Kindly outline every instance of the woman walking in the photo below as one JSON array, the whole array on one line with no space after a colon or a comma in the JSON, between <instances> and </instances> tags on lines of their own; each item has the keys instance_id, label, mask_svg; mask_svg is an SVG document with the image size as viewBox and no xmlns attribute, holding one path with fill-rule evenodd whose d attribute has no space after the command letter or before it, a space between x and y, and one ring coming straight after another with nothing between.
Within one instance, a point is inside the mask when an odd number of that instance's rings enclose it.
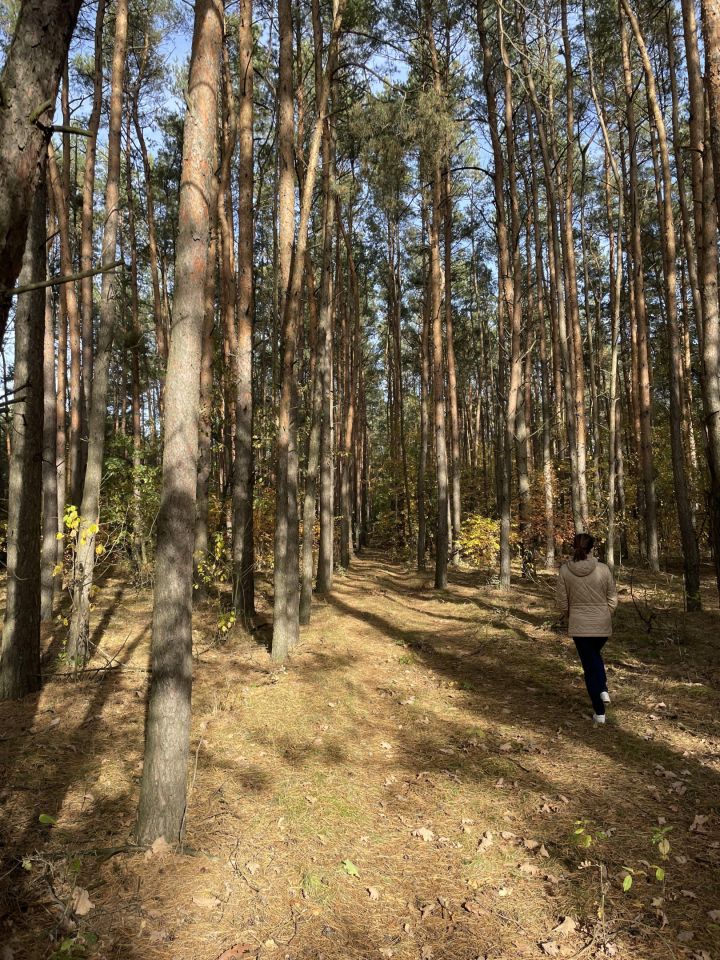
<instances>
[{"instance_id":1,"label":"woman walking","mask_svg":"<svg viewBox=\"0 0 720 960\"><path fill-rule=\"evenodd\" d=\"M560 568L557 587L557 604L563 615L568 615L568 633L574 640L583 668L586 685L594 709L593 720L597 725L605 723L606 706L610 703L604 664L601 651L612 631L612 615L618 603L614 580L609 567L590 555L594 545L594 538L585 532L575 535L573 546L573 558Z\"/></svg>"}]
</instances>

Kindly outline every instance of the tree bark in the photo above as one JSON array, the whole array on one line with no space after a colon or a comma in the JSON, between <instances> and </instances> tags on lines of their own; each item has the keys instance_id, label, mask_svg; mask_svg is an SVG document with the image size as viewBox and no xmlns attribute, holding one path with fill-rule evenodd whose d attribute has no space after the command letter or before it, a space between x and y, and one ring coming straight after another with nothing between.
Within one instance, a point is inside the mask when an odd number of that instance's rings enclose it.
<instances>
[{"instance_id":1,"label":"tree bark","mask_svg":"<svg viewBox=\"0 0 720 960\"><path fill-rule=\"evenodd\" d=\"M189 746L192 678L192 559L198 447L199 378L204 312L204 292L208 263L208 238L213 211L212 187L223 28L223 8L220 0L197 0L185 119L172 330L167 369L162 497L159 516L151 655L152 675L148 702L144 764L139 805L137 833L139 843L149 844L162 835L171 844L181 840L186 820L186 771Z\"/></svg>"},{"instance_id":2,"label":"tree bark","mask_svg":"<svg viewBox=\"0 0 720 960\"><path fill-rule=\"evenodd\" d=\"M51 124L59 83L82 0L23 0L11 45L0 78L0 343L4 337L10 300L8 292L15 284L21 265L32 204L32 197L38 181L38 172L45 167L45 149L47 141L47 125Z\"/></svg>"},{"instance_id":3,"label":"tree bark","mask_svg":"<svg viewBox=\"0 0 720 960\"><path fill-rule=\"evenodd\" d=\"M336 208L333 190L334 164L333 133L332 126L328 120L323 136L323 245L320 287L319 340L318 372L320 381L322 410L320 444L320 536L317 568L316 589L319 594L328 595L332 588L334 565L334 513L333 430L333 380L332 357L333 305L334 298L333 283L333 238Z\"/></svg>"},{"instance_id":4,"label":"tree bark","mask_svg":"<svg viewBox=\"0 0 720 960\"><path fill-rule=\"evenodd\" d=\"M688 492L688 482L682 436L682 397L680 367L681 363L681 346L677 313L676 246L670 161L665 124L657 93L654 73L639 22L627 0L620 0L632 29L642 60L648 95L658 140L662 178L662 194L658 210L663 238L663 266L668 337L668 360L670 380L670 431L673 477L678 520L682 546L687 610L701 610L699 550L692 520L692 513Z\"/></svg>"},{"instance_id":5,"label":"tree bark","mask_svg":"<svg viewBox=\"0 0 720 960\"><path fill-rule=\"evenodd\" d=\"M702 357L703 374L702 381L704 412L710 482L708 494L708 505L717 584L720 592L720 311L718 307L717 200L720 195L720 3L716 0L702 0L701 6L706 65L705 78L708 106L710 152L705 143L702 155L703 182L702 195L702 277L701 288L703 300ZM692 118L698 123L698 98L693 96ZM691 131L691 147L697 147L697 135L693 136ZM690 6L690 0L685 1L683 8L685 18L685 8ZM687 73L691 73L689 56ZM696 229L698 220L696 195ZM691 91L697 88L697 77ZM697 45L695 40L695 61ZM695 194L695 175L693 185Z\"/></svg>"},{"instance_id":6,"label":"tree bark","mask_svg":"<svg viewBox=\"0 0 720 960\"><path fill-rule=\"evenodd\" d=\"M427 247L428 202L426 189L423 185L421 189L422 273L423 278L421 334L420 341L420 428L417 482L417 512L418 520L417 565L418 572L426 570L427 528L425 489L429 441L428 432L429 417L428 400L430 389L430 363L429 352L430 318L428 260L426 251Z\"/></svg>"},{"instance_id":7,"label":"tree bark","mask_svg":"<svg viewBox=\"0 0 720 960\"><path fill-rule=\"evenodd\" d=\"M346 399L346 410L343 437L344 441L341 477L341 563L345 569L349 566L352 554L352 505L351 484L357 402L357 378L361 320L360 311L360 297L358 279L352 248L351 223L345 228L338 210L338 218L346 249L349 276L353 325L352 333L348 332L347 356L349 369L347 373L348 395Z\"/></svg>"},{"instance_id":8,"label":"tree bark","mask_svg":"<svg viewBox=\"0 0 720 960\"><path fill-rule=\"evenodd\" d=\"M139 314L138 259L135 219L135 203L132 176L132 163L130 129L130 116L128 113L126 129L126 188L128 219L128 239L130 246L131 327L128 345L130 349L131 369L132 441L132 522L133 546L134 557L137 570L142 575L146 564L145 537L142 528L142 489L141 478L143 441L142 428L140 368L140 357L142 346L142 333Z\"/></svg>"},{"instance_id":9,"label":"tree bark","mask_svg":"<svg viewBox=\"0 0 720 960\"><path fill-rule=\"evenodd\" d=\"M57 338L57 376L56 403L56 470L58 534L64 534L64 518L66 494L66 402L67 360L67 320L62 298L60 298L58 309ZM46 192L48 204L50 232L54 232L56 220L55 207L52 190L49 186L50 175L46 168ZM58 538L57 545L58 563L62 562L64 547L62 540Z\"/></svg>"},{"instance_id":10,"label":"tree bark","mask_svg":"<svg viewBox=\"0 0 720 960\"><path fill-rule=\"evenodd\" d=\"M252 346L254 322L254 266L253 247L254 233L253 188L254 179L253 138L254 80L253 63L252 0L240 0L238 35L238 64L240 80L238 123L239 155L239 187L238 208L239 228L237 262L237 313L238 327L236 373L235 462L233 474L233 608L247 622L254 614L253 484L253 359Z\"/></svg>"},{"instance_id":11,"label":"tree bark","mask_svg":"<svg viewBox=\"0 0 720 960\"><path fill-rule=\"evenodd\" d=\"M311 209L323 128L326 123L330 84L335 70L345 0L340 0L336 6L326 66L317 95L317 111L309 149L301 197L299 222L289 284L284 305L282 341L282 386L278 417L277 462L277 505L274 548L275 560L275 584L272 656L275 661L283 661L298 639L299 624L298 537L297 508L297 469L294 461L296 441L293 404L296 393L296 380L294 368L300 312L300 299Z\"/></svg>"},{"instance_id":12,"label":"tree bark","mask_svg":"<svg viewBox=\"0 0 720 960\"><path fill-rule=\"evenodd\" d=\"M314 528L315 524L318 469L319 471L322 410L322 385L320 381L318 356L319 336L319 325L314 276L309 250L306 256L305 274L310 327L309 345L310 355L310 403L309 407L310 425L304 497L300 608L299 617L301 625L307 625L310 621L312 602Z\"/></svg>"},{"instance_id":13,"label":"tree bark","mask_svg":"<svg viewBox=\"0 0 720 960\"><path fill-rule=\"evenodd\" d=\"M433 145L427 155L427 174L431 182L428 234L429 248L429 300L432 347L433 420L434 424L437 492L435 579L434 584L436 589L446 589L448 580L449 528L449 502L448 461L446 435L446 422L442 324L442 286L443 282L440 253L440 232L442 221L442 179L440 149L438 145ZM432 5L428 1L425 12L425 37L428 48L434 87L437 93L439 81L439 67L432 21Z\"/></svg>"},{"instance_id":14,"label":"tree bark","mask_svg":"<svg viewBox=\"0 0 720 960\"><path fill-rule=\"evenodd\" d=\"M506 588L510 586L511 576L510 531L510 475L515 434L515 418L519 385L519 338L520 306L515 287L517 261L520 253L511 238L517 237L517 196L513 185L513 201L511 205L513 223L509 235L505 208L506 166L499 131L497 100L490 43L485 23L482 0L478 0L477 13L477 25L483 51L483 74L494 163L493 174L498 252L499 286L499 318L501 322L498 333L499 349L498 361L500 402L504 402L504 422L502 426L502 448L497 452L498 499L500 519L500 584ZM508 166L513 162L513 176L508 178L508 183L514 179L514 149L512 127L512 101L508 98L509 68L506 63L504 40L501 40L506 89L506 102L505 106ZM510 380L505 398L505 366L502 354L504 333L509 325L511 332L511 351Z\"/></svg>"},{"instance_id":15,"label":"tree bark","mask_svg":"<svg viewBox=\"0 0 720 960\"><path fill-rule=\"evenodd\" d=\"M279 418L277 469L274 590L273 657L282 660L297 642L299 630L299 589L298 546L299 528L297 497L297 375L294 367L298 333L299 317L295 312L285 310L289 299L295 231L295 185L293 79L293 32L291 0L278 0L279 62L278 101L278 230L277 253L278 313L281 331L280 352L283 361Z\"/></svg>"},{"instance_id":16,"label":"tree bark","mask_svg":"<svg viewBox=\"0 0 720 960\"><path fill-rule=\"evenodd\" d=\"M575 424L575 438L577 453L577 475L580 519L583 529L587 530L589 518L587 491L587 432L586 427L584 359L579 312L577 284L577 271L573 232L574 158L574 81L567 12L567 0L561 0L562 31L566 81L565 94L567 103L566 112L566 174L565 179L563 229L562 234L568 315L574 363L573 397Z\"/></svg>"},{"instance_id":17,"label":"tree bark","mask_svg":"<svg viewBox=\"0 0 720 960\"><path fill-rule=\"evenodd\" d=\"M128 0L118 0L113 51L108 142L108 168L105 199L105 222L102 251L102 264L109 269L103 274L99 331L90 404L87 464L82 499L74 565L73 606L67 649L68 658L78 666L83 666L89 655L90 594L93 581L99 518L100 490L102 476L109 369L116 314L116 270L110 268L115 263L119 216L120 147L124 74L128 24Z\"/></svg>"},{"instance_id":18,"label":"tree bark","mask_svg":"<svg viewBox=\"0 0 720 960\"><path fill-rule=\"evenodd\" d=\"M452 531L451 562L458 562L458 545L461 529L461 468L458 403L457 368L453 322L452 291L452 230L453 216L450 165L451 159L448 153L443 170L444 230L444 281L445 303L445 328L447 363L447 379L451 435L450 453L451 479L451 521Z\"/></svg>"},{"instance_id":19,"label":"tree bark","mask_svg":"<svg viewBox=\"0 0 720 960\"><path fill-rule=\"evenodd\" d=\"M86 140L86 147L82 194L81 237L81 252L80 265L82 271L90 270L92 266L93 250L93 230L94 190L96 169L97 139L102 109L103 71L102 66L103 44L103 31L106 0L98 0L95 24L94 41L93 103L88 125L89 136ZM81 281L82 333L83 358L82 369L86 425L89 415L89 404L93 375L93 279L89 276Z\"/></svg>"},{"instance_id":20,"label":"tree bark","mask_svg":"<svg viewBox=\"0 0 720 960\"><path fill-rule=\"evenodd\" d=\"M546 302L545 293L542 238L539 208L535 139L530 108L528 104L528 138L531 168L531 182L533 226L537 316L537 334L539 346L541 389L542 442L545 527L545 569L553 569L555 561L555 529L552 448L552 440L553 414L551 396L550 372L547 357L546 324L545 307Z\"/></svg>"},{"instance_id":21,"label":"tree bark","mask_svg":"<svg viewBox=\"0 0 720 960\"><path fill-rule=\"evenodd\" d=\"M68 471L70 503L78 507L82 492L81 481L81 396L80 335L81 323L75 284L70 282L61 284L60 293L67 319L71 361L70 368L70 425L68 451ZM66 276L72 275L73 271L69 216L69 199L64 180L64 172L59 170L53 146L49 143L47 169L52 189L60 239L60 263L62 274Z\"/></svg>"},{"instance_id":22,"label":"tree bark","mask_svg":"<svg viewBox=\"0 0 720 960\"><path fill-rule=\"evenodd\" d=\"M41 288L18 298L15 317L15 351L14 382L16 393L12 423L13 440L9 471L9 489L7 539L7 589L5 615L0 650L0 699L20 698L40 688L40 515L42 500L43 388L43 355L45 312L45 292ZM21 274L21 284L45 279L46 201L43 172L40 168L33 204Z\"/></svg>"},{"instance_id":23,"label":"tree bark","mask_svg":"<svg viewBox=\"0 0 720 960\"><path fill-rule=\"evenodd\" d=\"M650 383L648 329L640 219L637 154L637 136L633 100L633 81L625 27L621 26L621 35L630 163L630 252L632 264L632 279L634 290L634 307L637 335L637 351L638 395L641 445L640 450L644 498L645 526L648 565L652 571L659 571L659 555L657 507L652 446L651 394Z\"/></svg>"},{"instance_id":24,"label":"tree bark","mask_svg":"<svg viewBox=\"0 0 720 960\"><path fill-rule=\"evenodd\" d=\"M41 621L46 622L52 620L55 588L61 584L54 571L58 560L59 547L61 552L65 544L57 540L58 526L57 448L55 361L54 351L55 343L51 287L45 290L45 320L43 366L44 397L42 465L42 544L41 575ZM62 563L62 552L58 562Z\"/></svg>"},{"instance_id":25,"label":"tree bark","mask_svg":"<svg viewBox=\"0 0 720 960\"><path fill-rule=\"evenodd\" d=\"M208 243L207 266L204 283L204 312L200 369L200 392L198 426L197 480L195 506L193 555L197 588L194 595L205 598L207 585L201 572L202 566L207 559L209 544L208 518L209 508L210 478L212 466L213 364L214 360L215 300L217 244L216 230L218 191L217 180L214 176L210 188L210 221Z\"/></svg>"}]
</instances>

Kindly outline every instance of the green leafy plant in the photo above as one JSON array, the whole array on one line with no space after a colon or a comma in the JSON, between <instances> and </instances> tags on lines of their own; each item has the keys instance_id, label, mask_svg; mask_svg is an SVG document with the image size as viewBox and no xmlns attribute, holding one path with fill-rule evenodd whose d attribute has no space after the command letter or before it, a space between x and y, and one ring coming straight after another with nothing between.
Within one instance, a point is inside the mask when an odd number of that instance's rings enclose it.
<instances>
[{"instance_id":1,"label":"green leafy plant","mask_svg":"<svg viewBox=\"0 0 720 960\"><path fill-rule=\"evenodd\" d=\"M500 547L500 526L498 520L479 514L473 514L463 522L458 542L460 553L464 561L474 566L481 567L487 567L496 565Z\"/></svg>"},{"instance_id":2,"label":"green leafy plant","mask_svg":"<svg viewBox=\"0 0 720 960\"><path fill-rule=\"evenodd\" d=\"M50 955L50 960L85 960L89 955L89 951L97 945L98 939L97 935L91 931L83 931L72 937L67 937L62 940L55 951Z\"/></svg>"},{"instance_id":3,"label":"green leafy plant","mask_svg":"<svg viewBox=\"0 0 720 960\"><path fill-rule=\"evenodd\" d=\"M593 845L593 837L589 829L589 825L588 821L582 820L577 820L575 823L575 828L573 831L573 839L576 844L582 848L586 849Z\"/></svg>"}]
</instances>

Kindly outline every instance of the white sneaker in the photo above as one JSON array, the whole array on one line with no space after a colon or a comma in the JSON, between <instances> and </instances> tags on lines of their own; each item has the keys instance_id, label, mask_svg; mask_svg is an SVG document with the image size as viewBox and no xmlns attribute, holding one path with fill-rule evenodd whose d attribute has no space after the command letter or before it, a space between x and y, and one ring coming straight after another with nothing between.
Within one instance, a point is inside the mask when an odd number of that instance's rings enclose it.
<instances>
[{"instance_id":1,"label":"white sneaker","mask_svg":"<svg viewBox=\"0 0 720 960\"><path fill-rule=\"evenodd\" d=\"M611 703L611 699L609 693L606 691L602 691L600 695L601 700L605 704L609 704Z\"/></svg>"},{"instance_id":2,"label":"white sneaker","mask_svg":"<svg viewBox=\"0 0 720 960\"><path fill-rule=\"evenodd\" d=\"M593 714L593 724L605 724L606 718L604 714L603 715Z\"/></svg>"}]
</instances>

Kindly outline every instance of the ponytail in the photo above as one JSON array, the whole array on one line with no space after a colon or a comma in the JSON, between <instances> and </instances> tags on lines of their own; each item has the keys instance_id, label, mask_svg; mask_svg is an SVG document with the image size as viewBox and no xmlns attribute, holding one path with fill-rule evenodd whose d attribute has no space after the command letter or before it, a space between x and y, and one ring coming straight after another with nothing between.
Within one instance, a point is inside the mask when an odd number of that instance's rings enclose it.
<instances>
[{"instance_id":1,"label":"ponytail","mask_svg":"<svg viewBox=\"0 0 720 960\"><path fill-rule=\"evenodd\" d=\"M573 560L577 562L587 559L595 543L594 539L589 533L580 533L575 535L573 543Z\"/></svg>"}]
</instances>

